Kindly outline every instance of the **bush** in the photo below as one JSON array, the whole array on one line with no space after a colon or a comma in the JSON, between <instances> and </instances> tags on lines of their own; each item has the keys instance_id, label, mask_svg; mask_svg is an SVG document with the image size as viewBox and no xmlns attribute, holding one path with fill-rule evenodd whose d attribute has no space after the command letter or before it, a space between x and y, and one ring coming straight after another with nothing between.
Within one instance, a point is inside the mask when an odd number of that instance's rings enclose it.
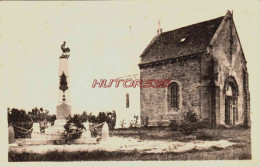
<instances>
[{"instance_id":1,"label":"bush","mask_svg":"<svg viewBox=\"0 0 260 167\"><path fill-rule=\"evenodd\" d=\"M178 129L179 124L178 124L177 120L170 120L170 122L169 127L171 131L177 131Z\"/></svg>"},{"instance_id":2,"label":"bush","mask_svg":"<svg viewBox=\"0 0 260 167\"><path fill-rule=\"evenodd\" d=\"M138 115L134 115L134 120L131 120L130 123L130 128L137 128L141 126L139 125L138 120L139 116Z\"/></svg>"},{"instance_id":3,"label":"bush","mask_svg":"<svg viewBox=\"0 0 260 167\"><path fill-rule=\"evenodd\" d=\"M200 140L210 140L214 139L214 136L205 132L201 132L197 135L197 139Z\"/></svg>"},{"instance_id":4,"label":"bush","mask_svg":"<svg viewBox=\"0 0 260 167\"><path fill-rule=\"evenodd\" d=\"M211 128L210 123L209 119L205 119L198 122L198 129L209 128L210 126Z\"/></svg>"},{"instance_id":5,"label":"bush","mask_svg":"<svg viewBox=\"0 0 260 167\"><path fill-rule=\"evenodd\" d=\"M228 129L228 126L223 124L221 124L216 126L218 127L216 128L221 129Z\"/></svg>"},{"instance_id":6,"label":"bush","mask_svg":"<svg viewBox=\"0 0 260 167\"><path fill-rule=\"evenodd\" d=\"M65 125L64 124L65 133L64 131L64 136L69 139L75 139L80 138L81 134L82 134L82 130L85 129L85 128L82 121L81 117L79 115L75 114L73 117L69 117Z\"/></svg>"},{"instance_id":7,"label":"bush","mask_svg":"<svg viewBox=\"0 0 260 167\"><path fill-rule=\"evenodd\" d=\"M8 108L8 125L13 125L15 134L15 138L30 138L31 136L32 131L33 121L30 115L27 114L26 111L21 109L21 110L13 108L13 109Z\"/></svg>"},{"instance_id":8,"label":"bush","mask_svg":"<svg viewBox=\"0 0 260 167\"><path fill-rule=\"evenodd\" d=\"M120 124L121 128L125 128L125 125L126 123L124 119L120 121Z\"/></svg>"},{"instance_id":9,"label":"bush","mask_svg":"<svg viewBox=\"0 0 260 167\"><path fill-rule=\"evenodd\" d=\"M54 122L56 119L56 115L52 114L54 115L50 115L48 110L42 108L38 108L36 107L34 108L30 111L28 111L28 116L29 114L32 118L34 123L35 122L40 122L46 120L52 124L54 124Z\"/></svg>"},{"instance_id":10,"label":"bush","mask_svg":"<svg viewBox=\"0 0 260 167\"><path fill-rule=\"evenodd\" d=\"M146 115L144 123L144 127L147 128L149 124L149 117L147 116Z\"/></svg>"},{"instance_id":11,"label":"bush","mask_svg":"<svg viewBox=\"0 0 260 167\"><path fill-rule=\"evenodd\" d=\"M110 130L113 130L115 128L116 122L116 114L115 110L112 110L112 112L98 112L100 113L96 116L91 113L89 115L84 111L80 116L83 122L86 122L87 120L91 123L98 124L105 122L107 122L108 125Z\"/></svg>"},{"instance_id":12,"label":"bush","mask_svg":"<svg viewBox=\"0 0 260 167\"><path fill-rule=\"evenodd\" d=\"M31 122L32 120L31 116L30 115L26 113L26 111L21 109L21 110L14 108L10 110L8 107L8 124L16 124L18 122L29 122L27 121Z\"/></svg>"},{"instance_id":13,"label":"bush","mask_svg":"<svg viewBox=\"0 0 260 167\"><path fill-rule=\"evenodd\" d=\"M250 129L250 126L243 124L235 126L239 129Z\"/></svg>"},{"instance_id":14,"label":"bush","mask_svg":"<svg viewBox=\"0 0 260 167\"><path fill-rule=\"evenodd\" d=\"M191 134L198 129L198 119L197 114L191 111L189 111L185 113L183 119L182 118L181 123L178 127L178 131L179 131L184 134L186 135L190 135Z\"/></svg>"},{"instance_id":15,"label":"bush","mask_svg":"<svg viewBox=\"0 0 260 167\"><path fill-rule=\"evenodd\" d=\"M156 121L158 127L160 128L158 129L162 129L163 127L163 120L162 122L163 118L161 115L159 119L157 119L157 123Z\"/></svg>"}]
</instances>

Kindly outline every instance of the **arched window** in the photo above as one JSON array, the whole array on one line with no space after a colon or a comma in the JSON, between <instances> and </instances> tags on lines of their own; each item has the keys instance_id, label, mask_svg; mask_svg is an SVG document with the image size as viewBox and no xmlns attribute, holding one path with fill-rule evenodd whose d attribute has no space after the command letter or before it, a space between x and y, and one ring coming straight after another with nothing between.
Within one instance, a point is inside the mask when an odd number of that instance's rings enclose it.
<instances>
[{"instance_id":1,"label":"arched window","mask_svg":"<svg viewBox=\"0 0 260 167\"><path fill-rule=\"evenodd\" d=\"M169 98L170 108L177 109L179 108L179 85L175 82L174 82L170 84L169 87Z\"/></svg>"},{"instance_id":2,"label":"arched window","mask_svg":"<svg viewBox=\"0 0 260 167\"><path fill-rule=\"evenodd\" d=\"M129 108L129 94L127 92L126 97L126 108Z\"/></svg>"}]
</instances>

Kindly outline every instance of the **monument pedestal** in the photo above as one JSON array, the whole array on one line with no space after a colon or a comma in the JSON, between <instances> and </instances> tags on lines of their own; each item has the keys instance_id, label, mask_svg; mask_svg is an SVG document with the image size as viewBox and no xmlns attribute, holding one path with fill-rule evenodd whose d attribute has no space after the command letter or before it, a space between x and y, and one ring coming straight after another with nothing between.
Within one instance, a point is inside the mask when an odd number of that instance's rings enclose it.
<instances>
[{"instance_id":1,"label":"monument pedestal","mask_svg":"<svg viewBox=\"0 0 260 167\"><path fill-rule=\"evenodd\" d=\"M66 120L64 119L60 120L56 120L54 126L50 127L45 129L45 133L48 137L48 139L63 139L65 138L63 134L64 134L64 125L66 124Z\"/></svg>"},{"instance_id":2,"label":"monument pedestal","mask_svg":"<svg viewBox=\"0 0 260 167\"><path fill-rule=\"evenodd\" d=\"M67 104L64 102L63 103L57 106L56 110L57 114L56 117L57 121L60 120L66 120L66 118L68 118L70 116L71 112L71 106Z\"/></svg>"}]
</instances>

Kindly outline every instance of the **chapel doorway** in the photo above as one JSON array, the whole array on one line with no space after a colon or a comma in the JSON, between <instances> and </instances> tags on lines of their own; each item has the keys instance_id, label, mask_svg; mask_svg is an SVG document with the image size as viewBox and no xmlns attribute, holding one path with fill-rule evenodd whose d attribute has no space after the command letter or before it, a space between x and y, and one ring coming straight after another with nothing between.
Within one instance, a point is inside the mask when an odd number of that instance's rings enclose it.
<instances>
[{"instance_id":1,"label":"chapel doorway","mask_svg":"<svg viewBox=\"0 0 260 167\"><path fill-rule=\"evenodd\" d=\"M230 77L226 80L225 85L224 93L225 101L225 124L228 125L235 125L238 120L237 103L238 91L236 82L233 77Z\"/></svg>"}]
</instances>

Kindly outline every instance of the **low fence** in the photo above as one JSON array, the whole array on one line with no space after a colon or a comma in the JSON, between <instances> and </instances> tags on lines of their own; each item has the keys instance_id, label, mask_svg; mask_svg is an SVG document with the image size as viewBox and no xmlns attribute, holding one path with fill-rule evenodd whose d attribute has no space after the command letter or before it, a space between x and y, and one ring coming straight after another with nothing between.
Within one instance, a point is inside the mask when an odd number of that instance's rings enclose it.
<instances>
[{"instance_id":1,"label":"low fence","mask_svg":"<svg viewBox=\"0 0 260 167\"><path fill-rule=\"evenodd\" d=\"M11 124L8 126L12 126L14 130L15 135L15 139L22 138L31 138L31 135L32 133L44 135L56 136L60 136L62 134L50 134L43 132L44 133L40 132L33 132L33 123L29 124L27 122L27 128L24 127L25 123L17 125ZM74 131L71 133L65 133L65 132L63 133L66 138L72 138L73 135L81 134L83 132L88 130L86 129L83 129L79 131ZM98 128L104 124L104 122L93 126L87 129L90 130L90 131L92 130L96 130L94 129Z\"/></svg>"}]
</instances>

